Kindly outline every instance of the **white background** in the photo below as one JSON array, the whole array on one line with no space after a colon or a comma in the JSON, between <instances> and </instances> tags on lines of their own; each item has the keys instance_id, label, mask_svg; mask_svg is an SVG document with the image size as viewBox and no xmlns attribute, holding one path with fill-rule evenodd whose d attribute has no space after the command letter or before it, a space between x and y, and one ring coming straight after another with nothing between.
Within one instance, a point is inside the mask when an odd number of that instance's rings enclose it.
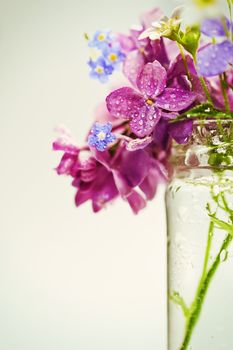
<instances>
[{"instance_id":1,"label":"white background","mask_svg":"<svg viewBox=\"0 0 233 350\"><path fill-rule=\"evenodd\" d=\"M74 190L70 185L70 180L56 175L53 170L61 156L51 151L54 126L62 122L72 131L80 145L93 119L93 109L99 101L103 100L109 88L89 79L87 66L88 52L83 32L93 33L96 29L107 28L124 32L132 24L137 24L139 13L156 5L155 1L99 0L0 0L0 84L1 93L0 134L0 214L0 350L165 350L166 340L166 279L165 224L163 198L163 190L139 216L134 216L126 204L119 200L99 214L93 214L89 203L78 209L74 205ZM169 15L174 3L166 0L158 2Z\"/></svg>"}]
</instances>

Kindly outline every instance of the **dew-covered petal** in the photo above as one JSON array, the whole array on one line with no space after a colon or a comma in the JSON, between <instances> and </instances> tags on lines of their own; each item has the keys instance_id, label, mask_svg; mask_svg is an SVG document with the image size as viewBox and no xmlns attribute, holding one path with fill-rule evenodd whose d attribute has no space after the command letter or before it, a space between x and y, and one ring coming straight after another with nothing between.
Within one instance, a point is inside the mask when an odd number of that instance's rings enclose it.
<instances>
[{"instance_id":1,"label":"dew-covered petal","mask_svg":"<svg viewBox=\"0 0 233 350\"><path fill-rule=\"evenodd\" d=\"M145 63L144 57L143 57L142 53L137 50L134 50L128 54L123 64L123 72L130 82L135 86L136 86L136 82L139 75Z\"/></svg>"},{"instance_id":2,"label":"dew-covered petal","mask_svg":"<svg viewBox=\"0 0 233 350\"><path fill-rule=\"evenodd\" d=\"M163 109L170 111L180 111L185 109L191 105L195 100L197 95L193 92L187 91L181 89L175 88L166 88L162 94L158 97L155 103L156 106Z\"/></svg>"},{"instance_id":3,"label":"dew-covered petal","mask_svg":"<svg viewBox=\"0 0 233 350\"><path fill-rule=\"evenodd\" d=\"M184 144L188 142L189 139L192 134L193 128L193 121L191 120L187 120L183 121L175 123L171 123L169 126L169 133L174 140L178 143L180 144Z\"/></svg>"},{"instance_id":4,"label":"dew-covered petal","mask_svg":"<svg viewBox=\"0 0 233 350\"><path fill-rule=\"evenodd\" d=\"M107 107L111 115L117 118L121 118L127 120L133 118L134 114L140 113L140 111L145 104L144 99L135 91L131 88L127 87L123 87L114 91L107 96L106 101Z\"/></svg>"},{"instance_id":5,"label":"dew-covered petal","mask_svg":"<svg viewBox=\"0 0 233 350\"><path fill-rule=\"evenodd\" d=\"M165 69L159 62L155 60L155 61L151 63L147 63L143 68L137 80L137 85L140 91L141 91L145 98L157 98L155 97L162 93L166 86L166 84L167 74Z\"/></svg>"},{"instance_id":6,"label":"dew-covered petal","mask_svg":"<svg viewBox=\"0 0 233 350\"><path fill-rule=\"evenodd\" d=\"M132 120L130 123L130 127L133 133L139 137L144 137L150 135L153 131L155 126L159 120L161 115L161 113L159 109L154 106L148 106L147 107L146 102L143 107L138 111L134 112Z\"/></svg>"},{"instance_id":7,"label":"dew-covered petal","mask_svg":"<svg viewBox=\"0 0 233 350\"><path fill-rule=\"evenodd\" d=\"M210 44L199 50L197 58L197 65L200 75L207 77L215 76L222 73L226 71L229 63L233 62L233 45L230 41L226 40L219 44Z\"/></svg>"},{"instance_id":8,"label":"dew-covered petal","mask_svg":"<svg viewBox=\"0 0 233 350\"><path fill-rule=\"evenodd\" d=\"M146 136L145 138L141 138L133 139L127 143L126 148L129 151L134 151L145 148L147 146L151 143L153 139L152 136Z\"/></svg>"},{"instance_id":9,"label":"dew-covered petal","mask_svg":"<svg viewBox=\"0 0 233 350\"><path fill-rule=\"evenodd\" d=\"M200 29L202 33L209 37L226 36L225 29L223 23L223 19L225 22L225 26L228 30L230 28L230 24L229 20L225 17L225 19L219 18L220 19L212 18L208 18L203 20L201 24L201 28Z\"/></svg>"}]
</instances>

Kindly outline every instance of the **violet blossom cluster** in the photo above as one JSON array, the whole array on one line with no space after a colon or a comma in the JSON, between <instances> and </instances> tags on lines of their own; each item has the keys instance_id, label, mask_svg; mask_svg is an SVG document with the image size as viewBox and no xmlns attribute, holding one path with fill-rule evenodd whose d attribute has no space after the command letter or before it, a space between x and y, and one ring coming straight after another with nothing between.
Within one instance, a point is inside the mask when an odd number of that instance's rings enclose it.
<instances>
[{"instance_id":1,"label":"violet blossom cluster","mask_svg":"<svg viewBox=\"0 0 233 350\"><path fill-rule=\"evenodd\" d=\"M61 129L59 138L53 143L53 149L63 151L63 156L56 170L59 175L69 175L72 179L72 185L76 190L75 203L78 207L90 199L94 212L98 212L114 199L120 197L128 202L135 214L146 206L147 201L153 199L160 182L167 181L172 170L169 158L172 142L183 144L188 142L192 133L193 119L186 117L179 121L179 115L188 116L194 107L209 103L214 110L221 110L227 113L233 112L233 61L232 22L225 17L203 19L199 26L185 31L181 31L182 15L179 10L174 11L170 19L163 16L160 10L156 8L142 15L140 27L131 29L128 35L98 30L88 45L100 49L101 56L95 60L90 60L91 76L105 83L116 67L121 63L123 75L128 79L128 83L109 93L99 114L88 135L86 144L80 148L65 129Z\"/></svg>"}]
</instances>

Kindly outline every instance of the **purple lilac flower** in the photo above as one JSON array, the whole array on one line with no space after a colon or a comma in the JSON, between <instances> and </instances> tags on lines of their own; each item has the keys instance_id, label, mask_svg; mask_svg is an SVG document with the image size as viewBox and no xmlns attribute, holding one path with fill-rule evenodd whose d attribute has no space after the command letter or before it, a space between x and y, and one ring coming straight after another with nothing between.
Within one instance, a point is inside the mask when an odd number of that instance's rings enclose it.
<instances>
[{"instance_id":1,"label":"purple lilac flower","mask_svg":"<svg viewBox=\"0 0 233 350\"><path fill-rule=\"evenodd\" d=\"M109 30L99 30L97 31L96 31L92 39L93 40L90 40L88 44L90 48L91 47L94 47L100 49L107 47L108 45L111 41L112 40L111 35L111 31Z\"/></svg>"},{"instance_id":2,"label":"purple lilac flower","mask_svg":"<svg viewBox=\"0 0 233 350\"><path fill-rule=\"evenodd\" d=\"M171 112L182 111L191 105L196 100L196 94L192 92L178 88L166 88L167 74L165 69L157 60L152 63L147 63L143 68L136 81L139 92L129 87L124 87L114 91L106 97L107 108L112 115L117 118L122 118L126 120L130 120L130 126L133 133L141 138L151 134L161 117L162 109Z\"/></svg>"},{"instance_id":3,"label":"purple lilac flower","mask_svg":"<svg viewBox=\"0 0 233 350\"><path fill-rule=\"evenodd\" d=\"M92 203L93 212L97 212L104 208L107 204L117 197L120 196L129 203L135 214L146 206L146 199L149 200L154 197L158 184L164 177L166 173L162 158L161 161L155 159L150 149L137 150L132 152L126 150L124 143L120 143L116 152L113 156L108 152L99 152L92 148L91 150L87 147L78 148L70 137L70 135L62 131L62 135L54 142L53 149L65 152L56 170L59 175L67 175L72 177L72 185L76 188L75 203L77 207L90 200ZM136 188L140 188L144 195L141 195ZM84 152L86 156L83 160Z\"/></svg>"},{"instance_id":4,"label":"purple lilac flower","mask_svg":"<svg viewBox=\"0 0 233 350\"><path fill-rule=\"evenodd\" d=\"M136 27L131 28L129 35L118 34L117 39L120 46L123 52L127 54L123 64L123 72L130 82L134 85L136 85L136 80L138 75L140 71L146 63L153 62L155 59L165 66L168 66L169 62L168 56L165 48L163 39L154 41L149 40L148 38L139 41L139 37L142 32L150 26L152 22L160 19L163 15L160 9L155 8L150 11L144 13L141 17L141 25Z\"/></svg>"},{"instance_id":5,"label":"purple lilac flower","mask_svg":"<svg viewBox=\"0 0 233 350\"><path fill-rule=\"evenodd\" d=\"M205 77L209 77L218 75L224 73L227 69L229 64L233 64L233 44L227 37L226 29L230 30L230 23L227 18L225 18L226 24L225 29L221 19L208 19L204 20L201 27L201 31L206 35L212 38L216 36L226 38L222 42L214 44L215 43L211 43L202 48L198 51L197 60L197 64L198 70L201 75Z\"/></svg>"},{"instance_id":6,"label":"purple lilac flower","mask_svg":"<svg viewBox=\"0 0 233 350\"><path fill-rule=\"evenodd\" d=\"M88 142L89 146L94 147L99 151L103 152L107 147L108 145L109 144L116 140L116 136L115 135L111 133L112 127L112 125L109 121L109 123L102 125L98 123L95 123L91 130L91 133L88 138Z\"/></svg>"},{"instance_id":7,"label":"purple lilac flower","mask_svg":"<svg viewBox=\"0 0 233 350\"><path fill-rule=\"evenodd\" d=\"M91 68L90 77L94 79L98 79L100 82L104 83L108 81L109 75L111 75L112 74L114 69L112 65L108 64L103 57L99 57L96 61L90 60L88 63Z\"/></svg>"}]
</instances>

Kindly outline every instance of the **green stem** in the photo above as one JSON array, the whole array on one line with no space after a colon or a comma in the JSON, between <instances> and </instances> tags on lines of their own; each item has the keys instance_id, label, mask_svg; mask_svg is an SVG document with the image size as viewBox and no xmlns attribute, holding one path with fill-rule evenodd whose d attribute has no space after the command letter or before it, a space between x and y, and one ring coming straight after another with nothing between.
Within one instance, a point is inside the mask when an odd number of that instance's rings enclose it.
<instances>
[{"instance_id":1,"label":"green stem","mask_svg":"<svg viewBox=\"0 0 233 350\"><path fill-rule=\"evenodd\" d=\"M225 107L227 112L230 112L230 105L228 96L227 91L227 87L226 76L219 75L220 82L221 86L222 95L223 95Z\"/></svg>"},{"instance_id":2,"label":"green stem","mask_svg":"<svg viewBox=\"0 0 233 350\"><path fill-rule=\"evenodd\" d=\"M231 0L227 0L229 12L230 21L231 25L230 26L230 34L229 32L231 40L233 41L233 36L232 25L233 21L232 14L232 2Z\"/></svg>"},{"instance_id":3,"label":"green stem","mask_svg":"<svg viewBox=\"0 0 233 350\"><path fill-rule=\"evenodd\" d=\"M191 75L189 70L187 60L182 46L178 41L177 44L179 48L183 61L184 65L189 81L192 83L191 79Z\"/></svg>"},{"instance_id":4,"label":"green stem","mask_svg":"<svg viewBox=\"0 0 233 350\"><path fill-rule=\"evenodd\" d=\"M186 323L186 329L184 338L180 350L186 350L189 343L195 326L198 320L202 307L204 300L208 290L210 284L221 261L221 255L222 251L226 250L231 242L233 238L232 234L228 234L223 243L221 247L219 252L205 277L201 282L199 288L198 287L198 292L192 305L190 315Z\"/></svg>"},{"instance_id":5,"label":"green stem","mask_svg":"<svg viewBox=\"0 0 233 350\"><path fill-rule=\"evenodd\" d=\"M199 79L205 93L208 101L212 106L214 105L209 91L205 81L203 77L201 76L199 76Z\"/></svg>"},{"instance_id":6,"label":"green stem","mask_svg":"<svg viewBox=\"0 0 233 350\"><path fill-rule=\"evenodd\" d=\"M175 291L171 296L170 294L170 300L174 302L176 304L180 306L182 310L185 317L188 317L189 315L189 309L186 304L184 300L180 295L179 293Z\"/></svg>"},{"instance_id":7,"label":"green stem","mask_svg":"<svg viewBox=\"0 0 233 350\"><path fill-rule=\"evenodd\" d=\"M206 251L204 261L203 270L202 274L201 281L203 281L206 275L210 253L211 246L213 237L214 225L213 221L211 221L209 226L208 235L207 243L206 247Z\"/></svg>"},{"instance_id":8,"label":"green stem","mask_svg":"<svg viewBox=\"0 0 233 350\"><path fill-rule=\"evenodd\" d=\"M203 89L206 95L208 102L213 106L214 106L213 101L211 97L210 93L204 78L201 76L199 76L199 79ZM197 57L195 56L193 56L194 63L197 68Z\"/></svg>"}]
</instances>

